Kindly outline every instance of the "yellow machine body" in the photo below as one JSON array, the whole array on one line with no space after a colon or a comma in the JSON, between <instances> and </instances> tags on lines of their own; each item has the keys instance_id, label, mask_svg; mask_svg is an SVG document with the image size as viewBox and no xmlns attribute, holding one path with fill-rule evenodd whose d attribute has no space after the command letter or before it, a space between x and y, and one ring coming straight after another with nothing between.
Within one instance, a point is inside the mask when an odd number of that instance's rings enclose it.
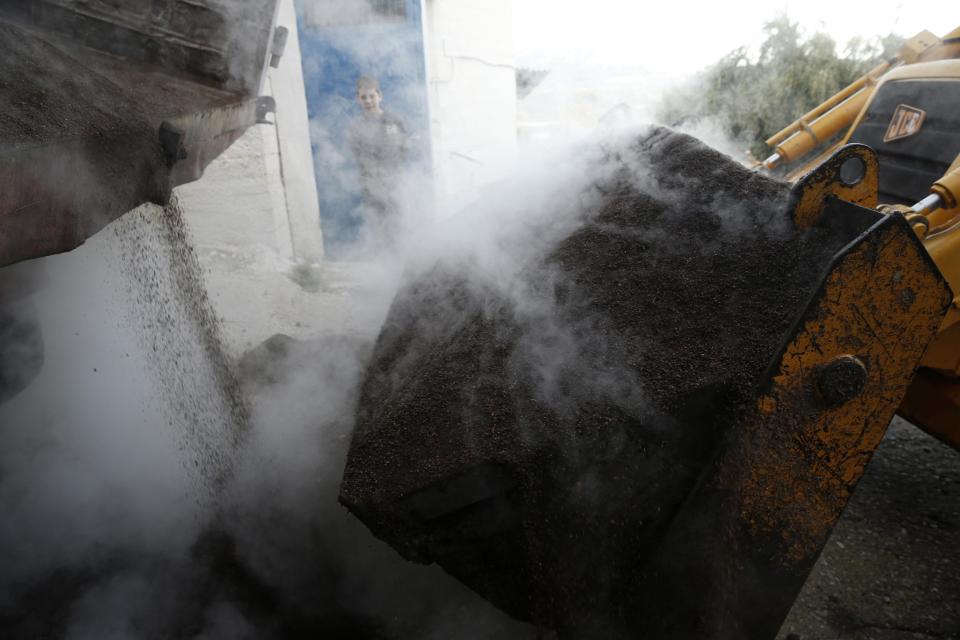
<instances>
[{"instance_id":1,"label":"yellow machine body","mask_svg":"<svg viewBox=\"0 0 960 640\"><path fill-rule=\"evenodd\" d=\"M837 191L836 185L824 187L833 189L835 197L867 207L880 207L881 211L896 211L905 215L955 295L936 335L917 363L918 369L897 412L955 448L960 448L960 148L945 148L957 145L960 128L952 124L946 130L938 129L939 143L937 153L952 153L954 159L942 176L929 182L926 193L916 193L917 202L912 207L901 202L886 208L883 196L884 152L878 153L879 172L868 171L868 177L879 175L881 195L878 202L869 198L877 193L877 185L866 180L855 189ZM960 26L940 39L926 30L907 41L895 58L878 66L822 104L767 140L774 152L762 165L768 169L798 163L785 177L791 182L803 182L802 196L816 203L823 197L816 182L804 179L841 148L863 137L861 127L870 117L872 106L886 94L908 87L910 91L936 99L945 110L960 114L960 102L954 98L960 85L960 30ZM882 141L889 144L889 157L896 157L905 141L923 127L926 111L906 103L897 105ZM815 205L804 207L801 202L797 215L816 215ZM898 313L894 307L888 313Z\"/></svg>"}]
</instances>

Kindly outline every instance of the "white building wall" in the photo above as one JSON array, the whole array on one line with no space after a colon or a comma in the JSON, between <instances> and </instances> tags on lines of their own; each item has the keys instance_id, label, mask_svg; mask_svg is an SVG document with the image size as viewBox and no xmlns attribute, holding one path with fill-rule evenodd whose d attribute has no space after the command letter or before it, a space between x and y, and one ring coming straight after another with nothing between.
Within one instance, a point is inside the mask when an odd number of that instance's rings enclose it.
<instances>
[{"instance_id":1,"label":"white building wall","mask_svg":"<svg viewBox=\"0 0 960 640\"><path fill-rule=\"evenodd\" d=\"M512 33L512 0L424 0L423 19L435 187L440 203L459 200L499 177L498 170L516 153L516 96Z\"/></svg>"}]
</instances>

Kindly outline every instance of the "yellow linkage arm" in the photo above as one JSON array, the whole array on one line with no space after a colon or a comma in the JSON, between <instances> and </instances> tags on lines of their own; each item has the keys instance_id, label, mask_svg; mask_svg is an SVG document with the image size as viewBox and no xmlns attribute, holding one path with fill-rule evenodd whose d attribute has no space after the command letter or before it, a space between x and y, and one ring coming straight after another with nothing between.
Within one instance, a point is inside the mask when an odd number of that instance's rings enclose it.
<instances>
[{"instance_id":1,"label":"yellow linkage arm","mask_svg":"<svg viewBox=\"0 0 960 640\"><path fill-rule=\"evenodd\" d=\"M762 163L765 168L772 169L784 163L791 162L808 153L848 126L854 121L873 92L876 79L892 66L890 62L884 62L784 129L767 140L766 144L774 147L775 152Z\"/></svg>"},{"instance_id":2,"label":"yellow linkage arm","mask_svg":"<svg viewBox=\"0 0 960 640\"><path fill-rule=\"evenodd\" d=\"M905 42L895 57L871 70L818 106L767 140L766 144L774 148L774 153L762 162L763 167L769 170L786 163L794 161L812 151L853 123L874 92L877 80L893 66L917 61L923 54L942 44L941 39L928 31L924 31Z\"/></svg>"},{"instance_id":3,"label":"yellow linkage arm","mask_svg":"<svg viewBox=\"0 0 960 640\"><path fill-rule=\"evenodd\" d=\"M960 227L956 221L960 211L957 206L960 199L960 155L946 173L930 187L931 194L913 206L914 215L927 217L929 232L920 234L925 248L955 293L960 294ZM938 335L929 346L921 362L922 366L934 369L953 377L960 373L960 297L956 297L939 330ZM956 439L960 446L960 431Z\"/></svg>"},{"instance_id":4,"label":"yellow linkage arm","mask_svg":"<svg viewBox=\"0 0 960 640\"><path fill-rule=\"evenodd\" d=\"M956 207L960 198L960 158L957 159L949 171L931 186L931 194L913 206L913 210L921 213L933 211L937 209L952 209Z\"/></svg>"}]
</instances>

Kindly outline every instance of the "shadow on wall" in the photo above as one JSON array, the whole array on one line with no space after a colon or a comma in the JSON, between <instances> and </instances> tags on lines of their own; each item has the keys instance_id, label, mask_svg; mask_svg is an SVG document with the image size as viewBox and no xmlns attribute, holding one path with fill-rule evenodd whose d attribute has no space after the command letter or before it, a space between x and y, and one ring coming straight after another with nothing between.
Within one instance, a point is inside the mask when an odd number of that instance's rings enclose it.
<instances>
[{"instance_id":1,"label":"shadow on wall","mask_svg":"<svg viewBox=\"0 0 960 640\"><path fill-rule=\"evenodd\" d=\"M297 0L297 13L315 173L326 253L334 257L362 237L364 221L360 170L350 144L350 127L362 113L356 98L356 82L361 75L374 76L379 82L383 97L383 110L401 120L410 138L403 175L425 175L431 165L425 64L420 3L414 0Z\"/></svg>"}]
</instances>

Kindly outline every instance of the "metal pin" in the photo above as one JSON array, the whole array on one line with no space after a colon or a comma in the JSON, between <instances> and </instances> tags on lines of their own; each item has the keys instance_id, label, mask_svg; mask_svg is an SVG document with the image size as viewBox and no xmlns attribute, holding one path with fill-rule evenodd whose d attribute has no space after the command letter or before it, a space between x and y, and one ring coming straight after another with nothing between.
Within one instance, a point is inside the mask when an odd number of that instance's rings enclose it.
<instances>
[{"instance_id":1,"label":"metal pin","mask_svg":"<svg viewBox=\"0 0 960 640\"><path fill-rule=\"evenodd\" d=\"M942 206L942 201L939 195L935 193L931 193L923 199L915 204L911 207L914 212L921 213L926 213L937 209Z\"/></svg>"}]
</instances>

